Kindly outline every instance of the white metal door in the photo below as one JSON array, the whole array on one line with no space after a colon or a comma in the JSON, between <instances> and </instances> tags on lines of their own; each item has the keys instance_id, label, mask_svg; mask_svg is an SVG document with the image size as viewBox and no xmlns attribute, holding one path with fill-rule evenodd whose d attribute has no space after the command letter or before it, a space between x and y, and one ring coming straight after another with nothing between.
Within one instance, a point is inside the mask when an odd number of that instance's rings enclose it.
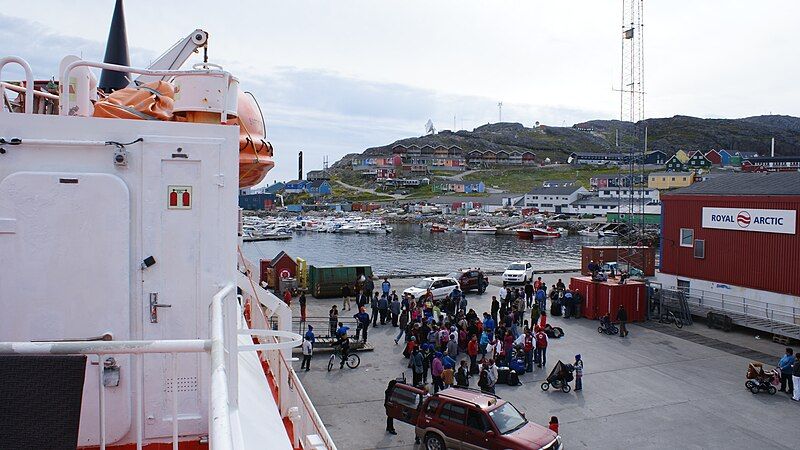
<instances>
[{"instance_id":1,"label":"white metal door","mask_svg":"<svg viewBox=\"0 0 800 450\"><path fill-rule=\"evenodd\" d=\"M130 193L125 183L118 177L102 173L15 172L0 181L0 309L0 341L84 339L110 333L114 340L130 340ZM129 357L114 356L121 369L119 386L105 388L107 442L113 443L123 437L131 427L130 385L132 378ZM95 365L87 364L78 446L97 445L99 441L98 371Z\"/></svg>"},{"instance_id":2,"label":"white metal door","mask_svg":"<svg viewBox=\"0 0 800 450\"><path fill-rule=\"evenodd\" d=\"M142 258L152 256L156 263L143 271L142 312L144 339L189 339L204 338L206 309L200 297L201 209L203 205L201 175L204 162L193 158L172 158L177 146L165 143L149 145L144 154L143 168L146 175L143 197ZM177 375L174 371L172 355L146 355L144 367L144 421L146 439L172 435L173 413L173 390L178 390L178 426L180 434L202 433L206 428L202 390L203 379L201 375L203 354L177 354ZM158 304L171 306L156 308L157 318L151 315L150 301L156 296ZM183 197L188 194L188 201Z\"/></svg>"}]
</instances>

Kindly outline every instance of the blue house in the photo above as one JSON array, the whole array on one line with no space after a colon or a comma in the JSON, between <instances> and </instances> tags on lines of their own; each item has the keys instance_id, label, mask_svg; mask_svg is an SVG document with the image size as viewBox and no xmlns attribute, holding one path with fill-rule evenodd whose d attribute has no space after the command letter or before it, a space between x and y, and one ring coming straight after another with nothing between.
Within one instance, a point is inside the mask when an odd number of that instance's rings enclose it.
<instances>
[{"instance_id":1,"label":"blue house","mask_svg":"<svg viewBox=\"0 0 800 450\"><path fill-rule=\"evenodd\" d=\"M306 192L306 188L309 182L304 180L293 180L286 183L285 184L283 189L285 193L289 194Z\"/></svg>"},{"instance_id":2,"label":"blue house","mask_svg":"<svg viewBox=\"0 0 800 450\"><path fill-rule=\"evenodd\" d=\"M308 182L305 187L305 192L315 196L322 195L329 195L332 191L331 186L329 182L325 180L315 180L317 181Z\"/></svg>"},{"instance_id":3,"label":"blue house","mask_svg":"<svg viewBox=\"0 0 800 450\"><path fill-rule=\"evenodd\" d=\"M726 166L730 164L730 159L732 155L726 150L723 149L718 151L718 152L720 156L721 164L722 166Z\"/></svg>"},{"instance_id":4,"label":"blue house","mask_svg":"<svg viewBox=\"0 0 800 450\"><path fill-rule=\"evenodd\" d=\"M275 204L275 194L267 193L259 193L255 194L245 194L239 196L239 206L245 210L270 210L274 208Z\"/></svg>"},{"instance_id":5,"label":"blue house","mask_svg":"<svg viewBox=\"0 0 800 450\"><path fill-rule=\"evenodd\" d=\"M284 190L285 186L285 183L280 182L276 182L276 183L269 186L263 189L264 193L268 193L275 194L280 192Z\"/></svg>"},{"instance_id":6,"label":"blue house","mask_svg":"<svg viewBox=\"0 0 800 450\"><path fill-rule=\"evenodd\" d=\"M665 152L659 150L655 150L646 154L644 157L643 163L646 164L662 165L665 164L668 158Z\"/></svg>"}]
</instances>

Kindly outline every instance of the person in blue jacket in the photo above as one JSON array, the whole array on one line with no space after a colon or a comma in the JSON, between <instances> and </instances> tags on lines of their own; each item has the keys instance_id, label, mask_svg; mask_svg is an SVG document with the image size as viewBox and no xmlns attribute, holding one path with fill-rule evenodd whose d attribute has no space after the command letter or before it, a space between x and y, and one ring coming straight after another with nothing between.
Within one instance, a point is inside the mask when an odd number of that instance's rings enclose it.
<instances>
[{"instance_id":1,"label":"person in blue jacket","mask_svg":"<svg viewBox=\"0 0 800 450\"><path fill-rule=\"evenodd\" d=\"M778 367L780 371L781 386L780 391L785 392L791 396L793 395L794 387L792 377L792 368L796 361L793 350L792 348L787 347L785 353L781 359L779 360Z\"/></svg>"},{"instance_id":2,"label":"person in blue jacket","mask_svg":"<svg viewBox=\"0 0 800 450\"><path fill-rule=\"evenodd\" d=\"M363 332L363 342L367 343L367 333L370 323L370 315L366 311L365 307L361 307L358 313L353 316L358 322L356 333L355 340L358 341L360 336L360 333Z\"/></svg>"}]
</instances>

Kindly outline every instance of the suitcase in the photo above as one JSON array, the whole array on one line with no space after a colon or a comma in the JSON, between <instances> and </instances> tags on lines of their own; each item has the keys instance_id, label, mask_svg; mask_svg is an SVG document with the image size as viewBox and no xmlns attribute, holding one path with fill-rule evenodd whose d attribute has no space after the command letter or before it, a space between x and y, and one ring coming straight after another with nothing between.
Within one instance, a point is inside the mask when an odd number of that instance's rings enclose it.
<instances>
[{"instance_id":1,"label":"suitcase","mask_svg":"<svg viewBox=\"0 0 800 450\"><path fill-rule=\"evenodd\" d=\"M507 384L508 382L510 369L507 367L498 367L498 377L497 384Z\"/></svg>"},{"instance_id":2,"label":"suitcase","mask_svg":"<svg viewBox=\"0 0 800 450\"><path fill-rule=\"evenodd\" d=\"M511 370L508 375L507 385L512 386L516 386L520 385L519 378L517 373L515 370Z\"/></svg>"},{"instance_id":3,"label":"suitcase","mask_svg":"<svg viewBox=\"0 0 800 450\"><path fill-rule=\"evenodd\" d=\"M513 371L517 373L524 373L526 365L524 359L515 359L511 361L510 368Z\"/></svg>"}]
</instances>

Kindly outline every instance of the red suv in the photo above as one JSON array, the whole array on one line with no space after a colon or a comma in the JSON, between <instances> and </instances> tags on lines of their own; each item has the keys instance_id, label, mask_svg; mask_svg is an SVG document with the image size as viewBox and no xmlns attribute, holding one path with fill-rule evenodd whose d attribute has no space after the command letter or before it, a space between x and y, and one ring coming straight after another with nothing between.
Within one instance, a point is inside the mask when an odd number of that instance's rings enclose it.
<instances>
[{"instance_id":1,"label":"red suv","mask_svg":"<svg viewBox=\"0 0 800 450\"><path fill-rule=\"evenodd\" d=\"M479 269L471 268L467 269L460 269L447 276L458 280L460 286L462 291L465 292L472 290L477 290L478 294L483 294L489 285L488 277Z\"/></svg>"},{"instance_id":2,"label":"red suv","mask_svg":"<svg viewBox=\"0 0 800 450\"><path fill-rule=\"evenodd\" d=\"M398 382L391 389L385 403L387 416L415 426L416 437L422 440L425 449L431 450L458 449L518 449L563 450L560 437L548 428L528 421L512 404L493 395L483 393L477 390L461 388L449 388L429 396L425 396L425 391Z\"/></svg>"}]
</instances>

